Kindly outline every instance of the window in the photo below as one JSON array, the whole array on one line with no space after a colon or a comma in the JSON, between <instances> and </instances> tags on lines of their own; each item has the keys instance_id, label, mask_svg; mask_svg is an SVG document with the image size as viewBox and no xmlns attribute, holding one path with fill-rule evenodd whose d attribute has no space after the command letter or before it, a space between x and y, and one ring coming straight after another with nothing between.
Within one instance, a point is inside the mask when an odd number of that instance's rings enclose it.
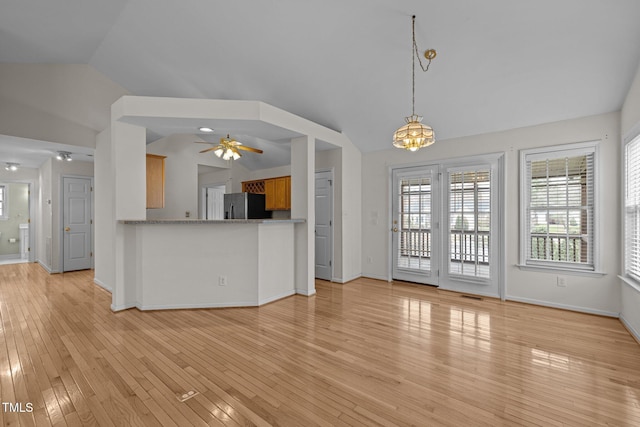
<instances>
[{"instance_id":1,"label":"window","mask_svg":"<svg viewBox=\"0 0 640 427\"><path fill-rule=\"evenodd\" d=\"M640 281L640 136L638 136L625 146L625 210L624 214L625 240L625 274L634 279Z\"/></svg>"},{"instance_id":2,"label":"window","mask_svg":"<svg viewBox=\"0 0 640 427\"><path fill-rule=\"evenodd\" d=\"M0 185L0 219L7 219L7 204L6 206L7 201L6 186L1 184Z\"/></svg>"},{"instance_id":3,"label":"window","mask_svg":"<svg viewBox=\"0 0 640 427\"><path fill-rule=\"evenodd\" d=\"M521 215L521 266L589 271L596 271L595 244L595 205L595 168L597 152L597 143L581 143L542 149L521 151L521 196L522 200Z\"/></svg>"}]
</instances>

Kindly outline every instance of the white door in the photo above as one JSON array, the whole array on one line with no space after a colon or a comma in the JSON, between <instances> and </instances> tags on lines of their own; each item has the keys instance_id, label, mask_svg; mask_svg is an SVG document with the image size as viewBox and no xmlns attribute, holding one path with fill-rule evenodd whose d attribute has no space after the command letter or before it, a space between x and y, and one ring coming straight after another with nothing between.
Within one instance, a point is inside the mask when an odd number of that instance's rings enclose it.
<instances>
[{"instance_id":1,"label":"white door","mask_svg":"<svg viewBox=\"0 0 640 427\"><path fill-rule=\"evenodd\" d=\"M443 169L444 198L446 207L443 223L443 238L442 253L446 254L439 285L444 289L498 297L500 292L499 283L500 252L499 191L500 186L497 160L461 166L450 166Z\"/></svg>"},{"instance_id":2,"label":"white door","mask_svg":"<svg viewBox=\"0 0 640 427\"><path fill-rule=\"evenodd\" d=\"M422 166L409 168L394 169L392 175L392 223L391 227L393 259L392 278L398 280L402 280L426 284L438 285L439 250L437 250L439 241L438 228L439 224L438 183L438 166Z\"/></svg>"},{"instance_id":3,"label":"white door","mask_svg":"<svg viewBox=\"0 0 640 427\"><path fill-rule=\"evenodd\" d=\"M63 177L63 271L71 271L92 268L92 215L91 202L92 178L79 178Z\"/></svg>"},{"instance_id":4,"label":"white door","mask_svg":"<svg viewBox=\"0 0 640 427\"><path fill-rule=\"evenodd\" d=\"M224 219L224 202L225 186L217 186L215 187L207 187L205 195L205 219L216 220L220 219Z\"/></svg>"},{"instance_id":5,"label":"white door","mask_svg":"<svg viewBox=\"0 0 640 427\"><path fill-rule=\"evenodd\" d=\"M332 251L333 245L332 241L333 205L333 201L332 172L316 172L315 177L315 277L320 279L331 280L333 275L332 266Z\"/></svg>"}]
</instances>

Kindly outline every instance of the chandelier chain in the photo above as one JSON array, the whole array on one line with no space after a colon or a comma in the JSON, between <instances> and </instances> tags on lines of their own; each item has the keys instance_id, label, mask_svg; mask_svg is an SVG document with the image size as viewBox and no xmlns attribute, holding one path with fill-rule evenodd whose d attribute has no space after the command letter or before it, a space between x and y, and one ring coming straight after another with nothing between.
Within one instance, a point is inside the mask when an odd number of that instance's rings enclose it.
<instances>
[{"instance_id":1,"label":"chandelier chain","mask_svg":"<svg viewBox=\"0 0 640 427\"><path fill-rule=\"evenodd\" d=\"M413 44L412 55L412 115L415 115L415 59L417 56L421 69L425 72L427 72L431 63L432 59L436 57L436 51L432 49L425 51L425 57L428 61L426 67L423 64L420 57L415 35L415 20L416 16L414 14L412 17L412 40Z\"/></svg>"}]
</instances>

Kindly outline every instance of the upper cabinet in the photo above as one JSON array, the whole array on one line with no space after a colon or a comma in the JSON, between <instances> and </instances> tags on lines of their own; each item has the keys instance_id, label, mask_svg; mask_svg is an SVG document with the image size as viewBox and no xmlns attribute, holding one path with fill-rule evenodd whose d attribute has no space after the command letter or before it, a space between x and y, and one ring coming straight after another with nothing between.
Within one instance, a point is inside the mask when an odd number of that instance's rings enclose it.
<instances>
[{"instance_id":1,"label":"upper cabinet","mask_svg":"<svg viewBox=\"0 0 640 427\"><path fill-rule=\"evenodd\" d=\"M251 181L242 182L242 188L243 192L248 192L252 193L265 194L265 209L269 211L284 210L291 210L291 176L283 176L285 177L280 177Z\"/></svg>"},{"instance_id":2,"label":"upper cabinet","mask_svg":"<svg viewBox=\"0 0 640 427\"><path fill-rule=\"evenodd\" d=\"M165 200L164 194L165 180L165 156L150 154L146 154L146 205L147 209L153 209L164 208Z\"/></svg>"}]
</instances>

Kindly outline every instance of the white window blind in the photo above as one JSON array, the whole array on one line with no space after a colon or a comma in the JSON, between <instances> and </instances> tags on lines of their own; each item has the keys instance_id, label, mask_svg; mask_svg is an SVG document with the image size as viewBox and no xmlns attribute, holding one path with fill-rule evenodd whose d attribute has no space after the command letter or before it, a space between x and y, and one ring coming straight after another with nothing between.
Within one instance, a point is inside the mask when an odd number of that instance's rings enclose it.
<instances>
[{"instance_id":1,"label":"white window blind","mask_svg":"<svg viewBox=\"0 0 640 427\"><path fill-rule=\"evenodd\" d=\"M625 170L625 265L626 274L640 281L640 137L637 137L626 145L625 156L626 167Z\"/></svg>"},{"instance_id":2,"label":"white window blind","mask_svg":"<svg viewBox=\"0 0 640 427\"><path fill-rule=\"evenodd\" d=\"M449 172L449 274L485 278L490 278L490 240L491 208L491 173L489 169L475 169L471 170Z\"/></svg>"},{"instance_id":3,"label":"white window blind","mask_svg":"<svg viewBox=\"0 0 640 427\"><path fill-rule=\"evenodd\" d=\"M594 185L595 165L595 146L587 148L565 149L527 153L524 157L524 216L522 220L525 231L523 238L524 264L531 266L583 270L595 270L594 254L595 240L595 189Z\"/></svg>"}]
</instances>

